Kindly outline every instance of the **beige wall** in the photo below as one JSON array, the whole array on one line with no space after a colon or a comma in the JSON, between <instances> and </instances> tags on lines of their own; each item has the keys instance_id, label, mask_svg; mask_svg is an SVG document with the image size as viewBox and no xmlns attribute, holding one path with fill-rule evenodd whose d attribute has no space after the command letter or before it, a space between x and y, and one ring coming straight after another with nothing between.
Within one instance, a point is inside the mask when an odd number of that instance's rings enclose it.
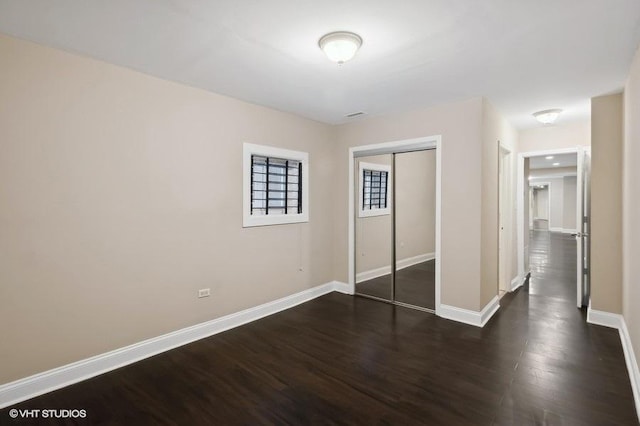
<instances>
[{"instance_id":1,"label":"beige wall","mask_svg":"<svg viewBox=\"0 0 640 426\"><path fill-rule=\"evenodd\" d=\"M543 126L526 129L521 130L518 135L518 148L519 152L531 152L567 148L574 148L577 146L591 145L591 132L589 120L585 120L549 126Z\"/></svg>"},{"instance_id":2,"label":"beige wall","mask_svg":"<svg viewBox=\"0 0 640 426\"><path fill-rule=\"evenodd\" d=\"M550 212L549 223L551 231L561 231L563 226L563 213L564 183L562 178L554 178L550 180L551 184L549 188L549 200Z\"/></svg>"},{"instance_id":3,"label":"beige wall","mask_svg":"<svg viewBox=\"0 0 640 426\"><path fill-rule=\"evenodd\" d=\"M427 254L435 254L436 176L436 150L429 150L396 154L395 184L396 190L396 261Z\"/></svg>"},{"instance_id":4,"label":"beige wall","mask_svg":"<svg viewBox=\"0 0 640 426\"><path fill-rule=\"evenodd\" d=\"M565 176L563 179L563 217L562 226L564 230L576 231L576 217L577 213L576 209L577 205L576 203L577 191L577 176Z\"/></svg>"},{"instance_id":5,"label":"beige wall","mask_svg":"<svg viewBox=\"0 0 640 426\"><path fill-rule=\"evenodd\" d=\"M387 214L378 216L364 217L358 217L357 212L359 201L360 188L358 179L355 180L356 189L355 193L357 199L350 201L356 205L355 235L356 256L355 267L355 272L357 274L381 268L389 268L389 271L384 273L390 273L392 243L391 224L391 215ZM356 161L356 172L357 174L359 162L388 165L391 168L392 158L392 154L386 154L359 158ZM391 203L390 192L388 200L389 204Z\"/></svg>"},{"instance_id":6,"label":"beige wall","mask_svg":"<svg viewBox=\"0 0 640 426\"><path fill-rule=\"evenodd\" d=\"M592 112L591 214L591 246L593 250L591 258L591 304L593 309L622 314L622 190L623 126L623 94L615 94L592 98L591 104Z\"/></svg>"},{"instance_id":7,"label":"beige wall","mask_svg":"<svg viewBox=\"0 0 640 426\"><path fill-rule=\"evenodd\" d=\"M485 100L478 98L405 113L371 118L333 127L71 54L0 35L3 77L0 81L0 222L4 230L0 245L0 323L21 325L2 330L0 383L4 383L282 297L336 279L347 282L348 147L432 135L442 135L442 303L479 312L497 292L497 187L498 140L516 152L516 133ZM256 143L310 152L310 223L242 229L242 142ZM210 298L196 299L199 288L211 288Z\"/></svg>"},{"instance_id":8,"label":"beige wall","mask_svg":"<svg viewBox=\"0 0 640 426\"><path fill-rule=\"evenodd\" d=\"M550 209L549 200L549 191L548 187L546 188L533 188L532 194L533 198L533 207L534 205L533 214L533 219L545 220L549 221L549 213Z\"/></svg>"},{"instance_id":9,"label":"beige wall","mask_svg":"<svg viewBox=\"0 0 640 426\"><path fill-rule=\"evenodd\" d=\"M640 261L640 202L640 144L640 49L635 54L625 88L624 101L624 121L625 125L624 142L623 186L624 190L623 199L623 277L624 301L623 312L636 357L640 354Z\"/></svg>"},{"instance_id":10,"label":"beige wall","mask_svg":"<svg viewBox=\"0 0 640 426\"><path fill-rule=\"evenodd\" d=\"M333 184L336 192L334 239L334 264L335 278L346 282L348 278L348 153L349 147L435 135L442 135L441 159L442 163L442 245L441 249L442 303L476 311L480 310L480 278L481 180L482 172L481 159L482 99L478 98L469 100L405 113L369 118L337 127L337 161Z\"/></svg>"},{"instance_id":11,"label":"beige wall","mask_svg":"<svg viewBox=\"0 0 640 426\"><path fill-rule=\"evenodd\" d=\"M0 36L2 71L0 84L0 221L3 232L0 241L0 297L1 349L0 384L282 297L333 280L332 236L334 200L345 206L345 196L336 200L332 183L336 151L333 146L334 130L329 126L63 52ZM242 229L242 142L254 142L310 152L310 223ZM211 297L198 300L196 296L199 288L211 288Z\"/></svg>"},{"instance_id":12,"label":"beige wall","mask_svg":"<svg viewBox=\"0 0 640 426\"><path fill-rule=\"evenodd\" d=\"M490 103L483 99L482 110L482 189L481 212L482 219L481 240L481 308L491 301L498 293L498 271L499 207L499 149L501 145L512 153L510 157L511 164L509 186L510 199L508 203L515 207L516 180L516 156L518 137L515 130ZM506 241L510 242L504 252L504 261L512 267L509 276L509 281L517 276L517 266L511 258L515 258L516 218L516 212L513 208L511 213L505 223Z\"/></svg>"},{"instance_id":13,"label":"beige wall","mask_svg":"<svg viewBox=\"0 0 640 426\"><path fill-rule=\"evenodd\" d=\"M549 183L548 191L537 191L539 193L544 192L546 199L542 207L539 198L537 208L538 206L537 218L544 218L549 220L549 227L551 231L557 232L561 232L564 227L564 181L563 177L548 178L536 178L529 180L529 185L534 185L542 183Z\"/></svg>"}]
</instances>

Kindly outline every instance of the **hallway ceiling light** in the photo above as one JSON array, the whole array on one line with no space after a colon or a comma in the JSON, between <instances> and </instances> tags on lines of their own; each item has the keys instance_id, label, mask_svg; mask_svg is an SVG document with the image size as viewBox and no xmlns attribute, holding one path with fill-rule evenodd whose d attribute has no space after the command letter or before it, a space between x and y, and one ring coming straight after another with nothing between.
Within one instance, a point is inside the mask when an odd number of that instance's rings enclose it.
<instances>
[{"instance_id":1,"label":"hallway ceiling light","mask_svg":"<svg viewBox=\"0 0 640 426\"><path fill-rule=\"evenodd\" d=\"M557 119L562 111L561 109L552 109L548 110L545 110L534 113L533 116L540 122L544 124L553 124Z\"/></svg>"},{"instance_id":2,"label":"hallway ceiling light","mask_svg":"<svg viewBox=\"0 0 640 426\"><path fill-rule=\"evenodd\" d=\"M329 59L334 62L341 64L353 58L362 44L362 38L355 33L343 31L329 33L321 37L318 43L319 47L323 50Z\"/></svg>"},{"instance_id":3,"label":"hallway ceiling light","mask_svg":"<svg viewBox=\"0 0 640 426\"><path fill-rule=\"evenodd\" d=\"M554 164L553 162L553 166L558 166L561 164L559 162L555 162Z\"/></svg>"},{"instance_id":4,"label":"hallway ceiling light","mask_svg":"<svg viewBox=\"0 0 640 426\"><path fill-rule=\"evenodd\" d=\"M550 160L554 158L554 156L546 156L545 159Z\"/></svg>"}]
</instances>

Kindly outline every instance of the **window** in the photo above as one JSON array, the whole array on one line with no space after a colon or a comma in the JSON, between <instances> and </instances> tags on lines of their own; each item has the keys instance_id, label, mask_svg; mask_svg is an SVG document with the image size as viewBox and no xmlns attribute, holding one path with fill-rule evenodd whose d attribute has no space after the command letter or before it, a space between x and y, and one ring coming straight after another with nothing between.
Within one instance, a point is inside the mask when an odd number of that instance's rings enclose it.
<instances>
[{"instance_id":1,"label":"window","mask_svg":"<svg viewBox=\"0 0 640 426\"><path fill-rule=\"evenodd\" d=\"M308 221L308 153L245 143L243 148L244 176L244 206L243 227L305 222Z\"/></svg>"},{"instance_id":2,"label":"window","mask_svg":"<svg viewBox=\"0 0 640 426\"><path fill-rule=\"evenodd\" d=\"M288 214L298 214L302 213L301 197L302 163L299 161L251 154L251 215Z\"/></svg>"},{"instance_id":3,"label":"window","mask_svg":"<svg viewBox=\"0 0 640 426\"><path fill-rule=\"evenodd\" d=\"M391 179L390 166L386 165L359 162L359 190L360 194L359 211L359 217L364 217L386 215L390 214L390 183Z\"/></svg>"}]
</instances>

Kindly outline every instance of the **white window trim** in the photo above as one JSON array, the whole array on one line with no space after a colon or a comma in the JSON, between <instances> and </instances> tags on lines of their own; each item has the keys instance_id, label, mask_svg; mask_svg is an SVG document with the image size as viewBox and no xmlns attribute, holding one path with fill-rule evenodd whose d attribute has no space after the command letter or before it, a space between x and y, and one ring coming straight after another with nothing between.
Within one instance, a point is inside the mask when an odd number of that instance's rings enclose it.
<instances>
[{"instance_id":1,"label":"white window trim","mask_svg":"<svg viewBox=\"0 0 640 426\"><path fill-rule=\"evenodd\" d=\"M376 164L373 163L359 162L359 196L358 217L369 217L389 215L391 210L390 206L392 198L391 194L393 186L392 174L390 165ZM383 209L364 209L364 198L362 189L364 184L363 179L364 169L369 170L382 171L387 172L387 207Z\"/></svg>"},{"instance_id":2,"label":"white window trim","mask_svg":"<svg viewBox=\"0 0 640 426\"><path fill-rule=\"evenodd\" d=\"M243 143L243 227L249 227L273 225L309 222L309 164L309 153L248 143ZM251 155L258 155L300 161L302 165L302 197L301 201L302 213L298 214L284 214L251 216Z\"/></svg>"}]
</instances>

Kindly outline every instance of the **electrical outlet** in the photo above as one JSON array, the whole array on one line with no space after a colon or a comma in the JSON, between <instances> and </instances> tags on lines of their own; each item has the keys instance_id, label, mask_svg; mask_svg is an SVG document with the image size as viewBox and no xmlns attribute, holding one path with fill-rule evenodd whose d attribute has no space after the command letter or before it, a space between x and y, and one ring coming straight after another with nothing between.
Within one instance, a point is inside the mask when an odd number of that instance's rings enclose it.
<instances>
[{"instance_id":1,"label":"electrical outlet","mask_svg":"<svg viewBox=\"0 0 640 426\"><path fill-rule=\"evenodd\" d=\"M198 290L198 298L210 297L210 289L208 288L204 288L206 289L202 289Z\"/></svg>"}]
</instances>

